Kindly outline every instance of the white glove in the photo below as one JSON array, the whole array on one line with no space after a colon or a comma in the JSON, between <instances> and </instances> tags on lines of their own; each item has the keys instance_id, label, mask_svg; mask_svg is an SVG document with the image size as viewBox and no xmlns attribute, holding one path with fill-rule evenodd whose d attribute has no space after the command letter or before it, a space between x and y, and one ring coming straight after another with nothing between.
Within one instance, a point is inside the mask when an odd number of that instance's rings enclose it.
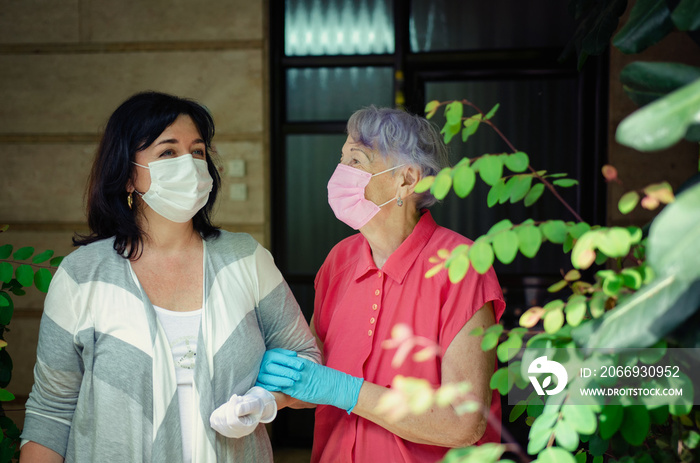
<instances>
[{"instance_id":1,"label":"white glove","mask_svg":"<svg viewBox=\"0 0 700 463\"><path fill-rule=\"evenodd\" d=\"M234 394L229 400L214 411L210 417L210 426L219 433L230 438L238 438L243 437L253 432L260 422L269 424L277 415L277 406L274 396L268 391L261 387L255 386L242 396Z\"/></svg>"}]
</instances>

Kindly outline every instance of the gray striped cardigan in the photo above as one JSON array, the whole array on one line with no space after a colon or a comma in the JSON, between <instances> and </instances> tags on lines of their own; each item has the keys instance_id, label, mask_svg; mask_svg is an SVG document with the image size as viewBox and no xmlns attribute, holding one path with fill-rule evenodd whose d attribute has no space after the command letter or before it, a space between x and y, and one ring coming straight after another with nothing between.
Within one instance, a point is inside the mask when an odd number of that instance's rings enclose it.
<instances>
[{"instance_id":1,"label":"gray striped cardigan","mask_svg":"<svg viewBox=\"0 0 700 463\"><path fill-rule=\"evenodd\" d=\"M64 455L67 462L181 462L183 457L174 365L168 342L151 305L128 261L114 251L112 238L81 247L66 257L54 276L46 300L41 324L34 384L28 401L22 439L36 442ZM257 462L273 461L265 426L261 425L250 435L239 439L230 439L217 434L209 425L210 414L234 394L244 394L255 382L263 354L266 349L281 347L297 351L303 356L319 363L320 353L298 306L269 253L250 236L222 231L219 238L204 240L204 307L198 341L194 381L195 411L194 422L193 462L202 463L244 461Z\"/></svg>"}]
</instances>

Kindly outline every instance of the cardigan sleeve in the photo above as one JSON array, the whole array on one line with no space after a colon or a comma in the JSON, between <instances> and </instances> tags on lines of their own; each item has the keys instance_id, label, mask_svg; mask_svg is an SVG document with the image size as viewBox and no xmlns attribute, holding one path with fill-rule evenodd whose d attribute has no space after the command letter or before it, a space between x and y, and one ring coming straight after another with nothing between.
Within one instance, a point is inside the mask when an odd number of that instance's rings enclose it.
<instances>
[{"instance_id":1,"label":"cardigan sleeve","mask_svg":"<svg viewBox=\"0 0 700 463\"><path fill-rule=\"evenodd\" d=\"M23 441L33 441L65 456L73 417L83 376L84 368L78 347L74 341L74 335L78 320L77 294L79 289L77 284L61 266L53 278L45 302L40 328L36 363L34 369L34 383L26 405L26 413L23 432L21 436Z\"/></svg>"},{"instance_id":2,"label":"cardigan sleeve","mask_svg":"<svg viewBox=\"0 0 700 463\"><path fill-rule=\"evenodd\" d=\"M288 285L277 268L271 255L266 249L259 245L255 252L255 261L258 284L258 313L263 331L266 349L283 348L295 351L301 356L317 363L321 363L321 356L315 340L303 315Z\"/></svg>"}]
</instances>

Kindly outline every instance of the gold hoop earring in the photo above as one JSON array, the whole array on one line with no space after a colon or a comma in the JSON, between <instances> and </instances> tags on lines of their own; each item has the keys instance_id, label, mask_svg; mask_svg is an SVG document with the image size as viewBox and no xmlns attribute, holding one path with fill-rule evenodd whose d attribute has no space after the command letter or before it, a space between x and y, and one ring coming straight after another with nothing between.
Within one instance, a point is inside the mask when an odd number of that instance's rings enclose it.
<instances>
[{"instance_id":1,"label":"gold hoop earring","mask_svg":"<svg viewBox=\"0 0 700 463\"><path fill-rule=\"evenodd\" d=\"M404 203L402 199L400 198L402 197L398 197L397 200L397 204L399 207L403 206Z\"/></svg>"},{"instance_id":2,"label":"gold hoop earring","mask_svg":"<svg viewBox=\"0 0 700 463\"><path fill-rule=\"evenodd\" d=\"M130 210L131 208L132 210L133 200L132 196L133 192L130 192L127 197L127 204Z\"/></svg>"}]
</instances>

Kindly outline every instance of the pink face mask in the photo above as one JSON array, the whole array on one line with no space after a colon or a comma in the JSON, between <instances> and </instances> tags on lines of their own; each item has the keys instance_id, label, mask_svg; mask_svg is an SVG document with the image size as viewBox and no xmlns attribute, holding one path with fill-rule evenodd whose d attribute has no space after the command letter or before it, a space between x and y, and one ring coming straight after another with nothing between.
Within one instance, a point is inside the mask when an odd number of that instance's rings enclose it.
<instances>
[{"instance_id":1,"label":"pink face mask","mask_svg":"<svg viewBox=\"0 0 700 463\"><path fill-rule=\"evenodd\" d=\"M372 177L388 172L403 166L403 164L378 173L374 174L343 164L339 164L328 182L328 200L332 210L337 218L352 228L358 230L370 221L379 211L381 207L391 202L394 197L379 206L365 198L365 189Z\"/></svg>"}]
</instances>

